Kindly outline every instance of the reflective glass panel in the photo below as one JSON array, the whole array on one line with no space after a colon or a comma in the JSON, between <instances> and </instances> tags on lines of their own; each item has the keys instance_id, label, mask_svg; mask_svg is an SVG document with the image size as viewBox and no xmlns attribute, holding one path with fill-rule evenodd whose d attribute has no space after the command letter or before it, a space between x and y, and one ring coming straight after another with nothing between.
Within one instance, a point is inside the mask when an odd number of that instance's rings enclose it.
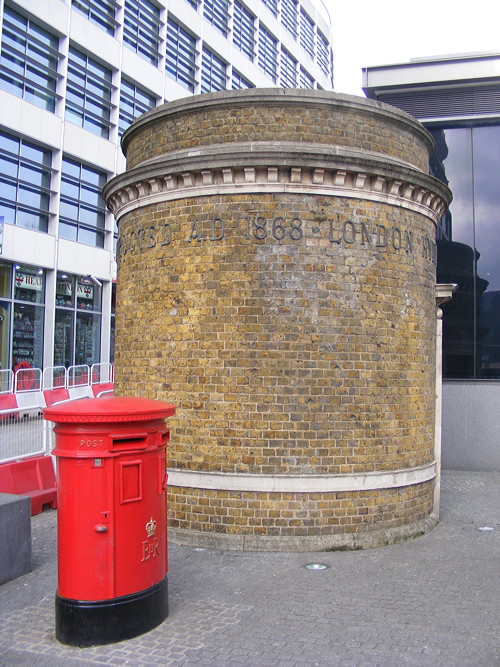
<instances>
[{"instance_id":1,"label":"reflective glass panel","mask_svg":"<svg viewBox=\"0 0 500 667\"><path fill-rule=\"evenodd\" d=\"M477 270L477 330L478 378L500 378L500 223L499 219L500 201L499 175L500 171L500 126L478 127L473 129L474 181L475 211L475 235Z\"/></svg>"},{"instance_id":2,"label":"reflective glass panel","mask_svg":"<svg viewBox=\"0 0 500 667\"><path fill-rule=\"evenodd\" d=\"M500 168L500 126L458 128L435 128L431 129L437 147L430 165L434 174L449 185L454 195L450 209L441 222L438 235L438 256L437 281L444 283L456 283L458 287L451 302L444 306L443 333L443 377L462 379L500 378L500 264L498 260L498 248L500 244L500 226L497 219L500 203L498 176Z\"/></svg>"}]
</instances>

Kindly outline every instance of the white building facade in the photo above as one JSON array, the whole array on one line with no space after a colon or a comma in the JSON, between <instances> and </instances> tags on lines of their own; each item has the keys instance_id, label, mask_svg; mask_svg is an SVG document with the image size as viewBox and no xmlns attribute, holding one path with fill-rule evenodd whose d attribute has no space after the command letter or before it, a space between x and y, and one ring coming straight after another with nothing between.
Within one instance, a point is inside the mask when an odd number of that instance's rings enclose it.
<instances>
[{"instance_id":1,"label":"white building facade","mask_svg":"<svg viewBox=\"0 0 500 667\"><path fill-rule=\"evenodd\" d=\"M113 217L106 209L100 191L108 179L126 168L119 141L124 130L138 115L159 104L193 94L246 87L287 87L333 89L333 61L329 15L320 0L95 0L0 0L1 39L0 90L0 368L66 366L112 361L116 229Z\"/></svg>"}]
</instances>

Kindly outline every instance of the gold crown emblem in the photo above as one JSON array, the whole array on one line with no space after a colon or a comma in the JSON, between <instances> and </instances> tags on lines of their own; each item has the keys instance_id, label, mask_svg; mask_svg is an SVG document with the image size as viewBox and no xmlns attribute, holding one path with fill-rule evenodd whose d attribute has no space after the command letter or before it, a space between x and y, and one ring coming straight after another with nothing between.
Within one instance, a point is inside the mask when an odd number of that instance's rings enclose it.
<instances>
[{"instance_id":1,"label":"gold crown emblem","mask_svg":"<svg viewBox=\"0 0 500 667\"><path fill-rule=\"evenodd\" d=\"M152 537L155 535L157 526L157 522L151 517L150 521L146 524L146 529L148 537Z\"/></svg>"}]
</instances>

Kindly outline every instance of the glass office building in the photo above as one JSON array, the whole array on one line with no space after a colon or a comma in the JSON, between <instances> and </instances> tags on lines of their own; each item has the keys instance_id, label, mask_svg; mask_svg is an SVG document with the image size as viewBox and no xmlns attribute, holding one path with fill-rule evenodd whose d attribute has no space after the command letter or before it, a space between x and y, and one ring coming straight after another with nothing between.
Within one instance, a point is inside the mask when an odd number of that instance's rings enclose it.
<instances>
[{"instance_id":1,"label":"glass office building","mask_svg":"<svg viewBox=\"0 0 500 667\"><path fill-rule=\"evenodd\" d=\"M451 187L453 198L449 211L442 220L437 232L437 283L456 283L458 287L451 301L443 307L443 370L445 407L457 413L452 421L444 413L444 425L449 422L450 434L458 442L465 437L469 438L469 455L464 455L465 468L473 459L473 453L485 442L490 442L494 458L498 459L497 433L500 400L500 208L500 53L479 53L410 61L410 63L369 67L364 70L364 89L367 96L399 107L419 119L431 133L435 142L435 150L430 166L431 172ZM471 422L474 415L477 425Z\"/></svg>"},{"instance_id":2,"label":"glass office building","mask_svg":"<svg viewBox=\"0 0 500 667\"><path fill-rule=\"evenodd\" d=\"M22 362L38 367L112 362L116 229L113 217L107 210L100 191L107 179L126 168L119 141L124 130L140 114L159 104L193 94L246 87L299 87L333 89L333 68L330 20L321 0L79 0L0 0L1 49L0 68L0 368L14 368Z\"/></svg>"}]
</instances>

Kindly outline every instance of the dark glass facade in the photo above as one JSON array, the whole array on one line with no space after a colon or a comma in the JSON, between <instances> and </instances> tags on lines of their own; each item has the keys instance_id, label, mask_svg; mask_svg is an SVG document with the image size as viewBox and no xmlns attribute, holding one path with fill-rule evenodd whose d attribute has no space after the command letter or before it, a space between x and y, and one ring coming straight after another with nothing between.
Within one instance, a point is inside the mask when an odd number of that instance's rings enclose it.
<instances>
[{"instance_id":1,"label":"dark glass facade","mask_svg":"<svg viewBox=\"0 0 500 667\"><path fill-rule=\"evenodd\" d=\"M500 379L500 263L499 259L500 237L500 125L476 126L465 127L429 127L436 143L436 151L430 167L435 175L448 184L454 195L449 211L443 219L438 232L438 254L437 283L457 283L458 287L451 302L444 306L445 314L443 322L443 377L450 379Z\"/></svg>"}]
</instances>

